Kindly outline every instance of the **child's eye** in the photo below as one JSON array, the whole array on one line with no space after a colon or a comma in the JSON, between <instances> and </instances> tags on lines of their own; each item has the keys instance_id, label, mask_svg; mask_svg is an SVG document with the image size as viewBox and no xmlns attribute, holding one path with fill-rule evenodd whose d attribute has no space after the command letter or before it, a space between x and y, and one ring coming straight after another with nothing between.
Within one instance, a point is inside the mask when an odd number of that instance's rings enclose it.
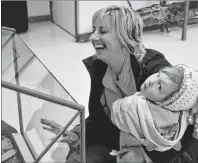
<instances>
[{"instance_id":1,"label":"child's eye","mask_svg":"<svg viewBox=\"0 0 198 163\"><path fill-rule=\"evenodd\" d=\"M159 90L161 90L162 86L160 82L158 85Z\"/></svg>"}]
</instances>

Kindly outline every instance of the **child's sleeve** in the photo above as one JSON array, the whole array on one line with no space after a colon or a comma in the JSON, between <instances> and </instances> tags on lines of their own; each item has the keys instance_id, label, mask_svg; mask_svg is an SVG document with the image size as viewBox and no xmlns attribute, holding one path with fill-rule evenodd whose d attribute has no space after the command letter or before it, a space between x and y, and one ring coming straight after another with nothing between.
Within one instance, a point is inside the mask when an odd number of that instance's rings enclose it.
<instances>
[{"instance_id":1,"label":"child's sleeve","mask_svg":"<svg viewBox=\"0 0 198 163\"><path fill-rule=\"evenodd\" d=\"M128 128L127 128L125 124L126 124L126 122L125 115L128 109L132 109L132 108L134 105L133 95L131 96L130 96L120 99L117 100L113 103L111 113L111 119L114 124L121 130L125 132L130 132Z\"/></svg>"},{"instance_id":2,"label":"child's sleeve","mask_svg":"<svg viewBox=\"0 0 198 163\"><path fill-rule=\"evenodd\" d=\"M123 111L122 113L123 107L127 106L129 102L128 97L124 97L126 98L119 99L114 102L112 106L111 113L111 119L114 124L121 130L123 130L123 125L121 125L125 123L124 120Z\"/></svg>"},{"instance_id":3,"label":"child's sleeve","mask_svg":"<svg viewBox=\"0 0 198 163\"><path fill-rule=\"evenodd\" d=\"M114 124L121 130L127 133L132 133L135 135L133 136L139 135L138 131L139 133L141 131L141 127L139 122L138 107L138 103L139 97L138 93L135 94L118 100L113 103L111 113L111 119Z\"/></svg>"}]
</instances>

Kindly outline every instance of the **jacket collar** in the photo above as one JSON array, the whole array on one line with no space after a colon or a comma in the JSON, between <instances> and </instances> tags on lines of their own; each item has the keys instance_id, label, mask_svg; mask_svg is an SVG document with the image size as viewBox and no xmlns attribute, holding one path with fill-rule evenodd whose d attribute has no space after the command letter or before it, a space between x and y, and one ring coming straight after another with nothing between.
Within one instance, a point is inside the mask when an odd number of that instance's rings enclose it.
<instances>
[{"instance_id":1,"label":"jacket collar","mask_svg":"<svg viewBox=\"0 0 198 163\"><path fill-rule=\"evenodd\" d=\"M91 79L93 75L92 73L94 68L99 67L105 67L105 69L107 69L107 65L103 62L96 59L96 61L94 55L91 56L83 60L83 62L90 75ZM142 74L142 69L138 61L134 55L130 55L131 65L134 76L136 83L138 82L141 72ZM103 75L104 75L106 71L105 71Z\"/></svg>"}]
</instances>

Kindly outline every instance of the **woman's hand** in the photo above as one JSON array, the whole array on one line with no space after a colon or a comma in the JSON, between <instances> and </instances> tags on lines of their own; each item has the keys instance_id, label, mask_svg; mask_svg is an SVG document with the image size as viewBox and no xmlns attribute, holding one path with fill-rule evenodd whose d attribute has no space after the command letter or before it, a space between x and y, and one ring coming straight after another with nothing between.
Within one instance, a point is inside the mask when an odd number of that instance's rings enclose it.
<instances>
[{"instance_id":1,"label":"woman's hand","mask_svg":"<svg viewBox=\"0 0 198 163\"><path fill-rule=\"evenodd\" d=\"M51 120L43 119L41 117L41 123L47 126L43 126L43 130L44 129L53 133L56 135L58 135L59 132L60 134L60 132L63 127L55 122Z\"/></svg>"},{"instance_id":2,"label":"woman's hand","mask_svg":"<svg viewBox=\"0 0 198 163\"><path fill-rule=\"evenodd\" d=\"M43 119L41 119L41 123L47 126L43 126L43 130L44 129L53 133L56 135L58 135L63 128L62 126L51 120ZM65 130L63 134L63 139L60 141L63 142L70 144L68 145L74 146L74 144L78 143L79 139L77 135L75 133Z\"/></svg>"}]
</instances>

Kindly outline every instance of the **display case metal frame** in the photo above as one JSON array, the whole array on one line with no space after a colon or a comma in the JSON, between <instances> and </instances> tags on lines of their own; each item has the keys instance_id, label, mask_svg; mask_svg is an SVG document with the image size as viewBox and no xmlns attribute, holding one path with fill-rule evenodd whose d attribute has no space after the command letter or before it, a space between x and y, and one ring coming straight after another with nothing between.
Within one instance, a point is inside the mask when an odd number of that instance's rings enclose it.
<instances>
[{"instance_id":1,"label":"display case metal frame","mask_svg":"<svg viewBox=\"0 0 198 163\"><path fill-rule=\"evenodd\" d=\"M19 85L19 77L18 79L19 72L17 62L14 61L17 56L15 51L14 50L13 56L14 60L12 61L14 62L15 76L16 84L1 80L1 86L4 88L17 92L18 109L19 117L20 132L34 159L34 163L38 163L49 150L53 145L60 137L73 121L80 115L81 135L80 142L81 140L81 157L82 163L86 163L85 152L85 107L82 105L66 100L61 99L57 97L43 93L23 87ZM67 107L69 107L75 110L77 110L77 112L71 119L63 128L61 131L48 145L40 154L38 157L35 156L33 151L29 145L28 144L27 137L24 131L23 126L22 110L21 105L21 101L20 94L24 94L50 102ZM6 45L14 36L17 32L13 29L5 27L0 28L3 30L7 30L13 32L8 38L2 45L2 50ZM21 73L25 68L31 61L28 60L26 65L25 67L24 65L20 71ZM12 41L12 46L15 47L15 43L16 42ZM31 53L35 55L33 52ZM31 57L30 60L32 59ZM76 102L74 99L73 100Z\"/></svg>"}]
</instances>

